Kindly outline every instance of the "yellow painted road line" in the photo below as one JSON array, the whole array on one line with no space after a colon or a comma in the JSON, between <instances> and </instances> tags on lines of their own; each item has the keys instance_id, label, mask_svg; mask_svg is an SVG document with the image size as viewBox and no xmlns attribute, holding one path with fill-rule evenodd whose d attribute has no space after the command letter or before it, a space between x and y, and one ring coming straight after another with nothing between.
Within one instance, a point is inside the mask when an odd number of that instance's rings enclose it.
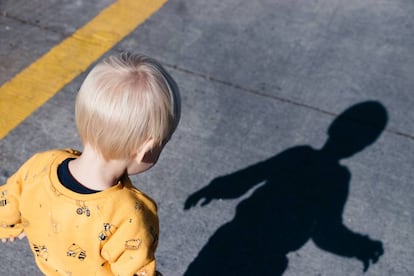
<instances>
[{"instance_id":1,"label":"yellow painted road line","mask_svg":"<svg viewBox=\"0 0 414 276\"><path fill-rule=\"evenodd\" d=\"M26 68L10 80L0 87L0 139L4 138L7 134L65 86L109 50L117 43L136 28L155 12L164 5L167 0L118 0L102 11L94 18L70 36Z\"/></svg>"}]
</instances>

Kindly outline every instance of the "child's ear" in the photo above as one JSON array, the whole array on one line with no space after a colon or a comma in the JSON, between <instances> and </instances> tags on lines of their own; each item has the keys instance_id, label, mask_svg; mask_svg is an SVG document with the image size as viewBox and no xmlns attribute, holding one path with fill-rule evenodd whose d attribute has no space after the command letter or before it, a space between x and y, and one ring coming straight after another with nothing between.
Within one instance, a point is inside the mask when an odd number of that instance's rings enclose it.
<instances>
[{"instance_id":1,"label":"child's ear","mask_svg":"<svg viewBox=\"0 0 414 276\"><path fill-rule=\"evenodd\" d=\"M145 163L155 164L157 162L160 155L162 149L162 145L160 143L154 142L156 143L153 143L151 148L148 150L147 150L142 159L142 162Z\"/></svg>"},{"instance_id":2,"label":"child's ear","mask_svg":"<svg viewBox=\"0 0 414 276\"><path fill-rule=\"evenodd\" d=\"M136 153L133 158L138 162L154 164L157 161L161 151L162 147L155 139L149 139L144 143Z\"/></svg>"}]
</instances>

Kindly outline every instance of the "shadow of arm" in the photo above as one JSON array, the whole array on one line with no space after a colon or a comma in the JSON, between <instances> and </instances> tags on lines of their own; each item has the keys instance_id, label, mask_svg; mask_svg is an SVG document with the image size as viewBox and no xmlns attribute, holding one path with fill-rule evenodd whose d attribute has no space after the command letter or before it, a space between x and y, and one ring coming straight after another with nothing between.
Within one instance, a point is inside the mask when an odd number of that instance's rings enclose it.
<instances>
[{"instance_id":1,"label":"shadow of arm","mask_svg":"<svg viewBox=\"0 0 414 276\"><path fill-rule=\"evenodd\" d=\"M184 209L188 209L197 205L201 200L201 207L209 203L214 199L232 199L237 198L243 195L256 185L272 177L277 178L284 175L289 175L294 167L306 160L308 155L314 151L309 146L293 147L285 151L268 159L228 175L215 178L210 184L189 196L185 203Z\"/></svg>"},{"instance_id":2,"label":"shadow of arm","mask_svg":"<svg viewBox=\"0 0 414 276\"><path fill-rule=\"evenodd\" d=\"M363 269L365 273L368 269L370 264L375 264L384 253L383 246L381 241L373 240L368 236L353 232L349 229L340 221L326 221L321 223L318 223L312 236L313 241L319 248L338 255L346 257L355 257L363 263L364 268Z\"/></svg>"},{"instance_id":3,"label":"shadow of arm","mask_svg":"<svg viewBox=\"0 0 414 276\"><path fill-rule=\"evenodd\" d=\"M269 159L228 175L217 177L206 186L189 196L185 203L184 209L188 209L195 206L201 201L201 207L208 204L215 199L231 199L240 197L256 185L266 179L272 164L271 159Z\"/></svg>"}]
</instances>

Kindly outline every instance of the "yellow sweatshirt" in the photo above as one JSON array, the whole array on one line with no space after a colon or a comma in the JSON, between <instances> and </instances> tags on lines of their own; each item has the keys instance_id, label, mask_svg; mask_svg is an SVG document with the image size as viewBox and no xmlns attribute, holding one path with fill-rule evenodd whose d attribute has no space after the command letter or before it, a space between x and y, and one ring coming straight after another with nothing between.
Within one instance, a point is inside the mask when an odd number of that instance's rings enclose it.
<instances>
[{"instance_id":1,"label":"yellow sweatshirt","mask_svg":"<svg viewBox=\"0 0 414 276\"><path fill-rule=\"evenodd\" d=\"M69 275L73 276L96 275L126 275L151 276L155 275L155 258L154 254L157 246L159 229L156 204L147 196L131 185L130 179L126 177L116 185L106 190L92 194L78 194L64 187L58 179L57 170L59 164L67 158L75 158L79 156L79 152L72 150L54 150L34 155L12 176L8 180L6 184L0 187L0 239L18 235L24 231L28 239L37 264L41 271L47 275Z\"/></svg>"}]
</instances>

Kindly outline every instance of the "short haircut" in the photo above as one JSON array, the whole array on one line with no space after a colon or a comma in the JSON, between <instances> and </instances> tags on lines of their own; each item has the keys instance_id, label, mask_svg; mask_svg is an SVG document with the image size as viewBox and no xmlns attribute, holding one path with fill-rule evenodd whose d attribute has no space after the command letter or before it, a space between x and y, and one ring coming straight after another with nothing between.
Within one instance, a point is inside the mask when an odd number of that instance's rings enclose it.
<instances>
[{"instance_id":1,"label":"short haircut","mask_svg":"<svg viewBox=\"0 0 414 276\"><path fill-rule=\"evenodd\" d=\"M106 160L128 158L139 149L141 145L152 138L156 143L163 144L167 142L177 127L180 116L180 100L178 88L174 80L156 60L141 54L123 53L119 55L108 57L94 67L83 82L76 99L75 115L77 128L83 143L87 143L97 150Z\"/></svg>"}]
</instances>

